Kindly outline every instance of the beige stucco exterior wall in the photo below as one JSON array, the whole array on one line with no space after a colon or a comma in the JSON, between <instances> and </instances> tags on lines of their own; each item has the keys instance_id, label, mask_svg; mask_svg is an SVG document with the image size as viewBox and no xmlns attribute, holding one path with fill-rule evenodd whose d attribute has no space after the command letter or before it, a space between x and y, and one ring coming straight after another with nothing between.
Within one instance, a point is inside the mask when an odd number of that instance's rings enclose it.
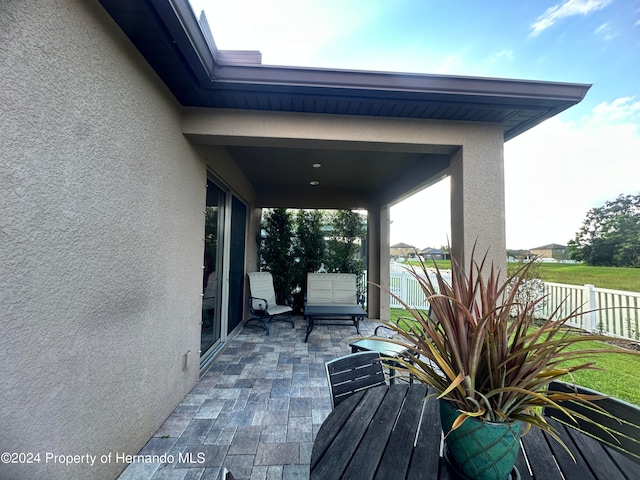
<instances>
[{"instance_id":1,"label":"beige stucco exterior wall","mask_svg":"<svg viewBox=\"0 0 640 480\"><path fill-rule=\"evenodd\" d=\"M94 465L64 466L44 463L44 454L136 454L193 386L198 378L198 354L200 337L202 254L206 165L182 134L179 104L97 2L76 0L28 1L7 0L0 3L0 76L2 83L0 126L0 317L0 426L0 451L42 453L43 463L30 465L0 465L0 479L113 479L126 465L112 460ZM184 371L184 354L191 350L191 366Z\"/></svg>"},{"instance_id":2,"label":"beige stucco exterior wall","mask_svg":"<svg viewBox=\"0 0 640 480\"><path fill-rule=\"evenodd\" d=\"M459 145L466 135L466 128L478 124L462 122L449 122L414 119L341 115L323 115L303 113L205 108L187 108L184 115L183 132L197 143L264 146L282 146L312 148L334 148L338 144L345 149L361 149L365 146L377 150L432 153L434 145Z\"/></svg>"},{"instance_id":3,"label":"beige stucco exterior wall","mask_svg":"<svg viewBox=\"0 0 640 480\"><path fill-rule=\"evenodd\" d=\"M487 254L487 267L493 263L496 268L506 273L505 197L504 192L504 165L502 131L499 126L480 125L469 131L468 141L452 157L449 170L451 177L451 243L452 255L462 260L464 265L468 267L472 251L475 246L475 258L479 261Z\"/></svg>"},{"instance_id":4,"label":"beige stucco exterior wall","mask_svg":"<svg viewBox=\"0 0 640 480\"><path fill-rule=\"evenodd\" d=\"M390 210L388 206L369 210L367 218L368 224L368 249L367 270L369 285L367 291L367 306L370 319L390 320L390 298L383 288L389 288L390 268L389 240L390 236Z\"/></svg>"}]
</instances>

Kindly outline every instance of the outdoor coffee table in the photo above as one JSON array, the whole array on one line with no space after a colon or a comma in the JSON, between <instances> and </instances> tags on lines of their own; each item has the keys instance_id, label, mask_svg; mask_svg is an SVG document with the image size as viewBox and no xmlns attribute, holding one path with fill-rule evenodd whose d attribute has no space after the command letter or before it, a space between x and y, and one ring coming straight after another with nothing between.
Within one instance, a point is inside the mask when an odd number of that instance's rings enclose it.
<instances>
[{"instance_id":1,"label":"outdoor coffee table","mask_svg":"<svg viewBox=\"0 0 640 480\"><path fill-rule=\"evenodd\" d=\"M427 396L427 386L415 383L373 387L356 393L335 407L321 425L313 445L310 466L310 480L327 480L420 479L449 480L457 478L441 452L442 432L440 424L438 400L432 395ZM640 465L617 451L580 432L549 419L574 454L575 462L563 448L545 433L534 428L522 438L522 448L515 463L522 480L587 480L640 479Z\"/></svg>"},{"instance_id":2,"label":"outdoor coffee table","mask_svg":"<svg viewBox=\"0 0 640 480\"><path fill-rule=\"evenodd\" d=\"M352 321L358 334L360 334L359 327L359 323L363 318L367 316L367 312L359 305L348 306L350 305L306 305L304 313L304 318L308 320L307 333L306 331L305 343L307 342L310 334L314 327L315 321L322 319L338 320L342 317L347 317L344 319ZM322 323L326 325L344 325L344 323Z\"/></svg>"}]
</instances>

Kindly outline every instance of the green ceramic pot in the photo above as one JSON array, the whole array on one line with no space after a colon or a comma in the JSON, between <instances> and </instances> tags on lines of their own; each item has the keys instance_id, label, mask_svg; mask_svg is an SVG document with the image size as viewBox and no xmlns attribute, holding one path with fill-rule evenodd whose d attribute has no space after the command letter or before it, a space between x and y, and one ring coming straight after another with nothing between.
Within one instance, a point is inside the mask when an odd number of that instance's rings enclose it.
<instances>
[{"instance_id":1,"label":"green ceramic pot","mask_svg":"<svg viewBox=\"0 0 640 480\"><path fill-rule=\"evenodd\" d=\"M469 418L455 430L451 431L451 427L459 412L448 401L440 400L440 417L450 460L458 470L471 479L478 480L505 480L512 477L512 472L520 447L520 422L504 423L495 423L483 421L473 418Z\"/></svg>"}]
</instances>

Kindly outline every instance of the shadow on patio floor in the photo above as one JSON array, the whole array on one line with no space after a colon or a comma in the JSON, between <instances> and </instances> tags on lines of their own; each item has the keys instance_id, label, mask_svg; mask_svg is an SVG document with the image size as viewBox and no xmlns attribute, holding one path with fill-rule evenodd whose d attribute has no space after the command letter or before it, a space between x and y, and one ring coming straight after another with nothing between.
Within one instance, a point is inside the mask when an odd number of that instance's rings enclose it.
<instances>
[{"instance_id":1,"label":"shadow on patio floor","mask_svg":"<svg viewBox=\"0 0 640 480\"><path fill-rule=\"evenodd\" d=\"M326 326L317 324L305 345L306 321L298 316L295 329L282 322L272 324L270 337L260 328L246 327L230 342L224 351L138 455L161 455L156 463L131 463L118 480L217 480L221 467L226 466L238 480L289 480L308 479L310 457L315 433L332 408L324 368L325 361L350 353L349 342L357 335L354 326ZM371 335L377 323L365 319L359 326L363 336Z\"/></svg>"}]
</instances>

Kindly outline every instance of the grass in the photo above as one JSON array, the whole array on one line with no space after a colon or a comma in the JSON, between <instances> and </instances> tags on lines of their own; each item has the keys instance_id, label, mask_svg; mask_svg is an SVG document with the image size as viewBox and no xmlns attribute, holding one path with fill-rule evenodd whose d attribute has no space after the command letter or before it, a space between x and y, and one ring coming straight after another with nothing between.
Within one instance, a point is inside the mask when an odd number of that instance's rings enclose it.
<instances>
[{"instance_id":1,"label":"grass","mask_svg":"<svg viewBox=\"0 0 640 480\"><path fill-rule=\"evenodd\" d=\"M623 354L620 348L621 354L611 353L600 354L592 356L596 366L603 370L588 370L576 372L573 379L567 378L567 382L574 382L580 385L623 400L630 403L640 406L640 378L637 374L640 369L640 355L633 355ZM608 348L618 348L600 341L583 342L572 347L573 349ZM401 317L408 317L407 311L400 309L390 309L391 321L396 321Z\"/></svg>"},{"instance_id":2,"label":"grass","mask_svg":"<svg viewBox=\"0 0 640 480\"><path fill-rule=\"evenodd\" d=\"M573 380L568 377L567 381L575 383L640 406L640 379L637 374L640 364L640 355L606 353L592 356L586 360L596 362L596 366L603 370L586 370L575 372ZM611 345L598 341L582 342L579 348L616 348Z\"/></svg>"},{"instance_id":3,"label":"grass","mask_svg":"<svg viewBox=\"0 0 640 480\"><path fill-rule=\"evenodd\" d=\"M599 288L603 288L636 292L640 292L640 268L606 267L595 267L579 264L540 263L539 268L539 273L542 280L546 282L580 285L588 284L592 284Z\"/></svg>"},{"instance_id":4,"label":"grass","mask_svg":"<svg viewBox=\"0 0 640 480\"><path fill-rule=\"evenodd\" d=\"M640 292L640 268L606 267L595 267L579 264L539 263L536 268L541 279L546 282L579 285L592 284L600 288L637 292ZM450 269L451 266L450 261L439 261L436 262L441 269ZM427 267L432 264L426 262ZM418 263L411 262L415 265Z\"/></svg>"}]
</instances>

